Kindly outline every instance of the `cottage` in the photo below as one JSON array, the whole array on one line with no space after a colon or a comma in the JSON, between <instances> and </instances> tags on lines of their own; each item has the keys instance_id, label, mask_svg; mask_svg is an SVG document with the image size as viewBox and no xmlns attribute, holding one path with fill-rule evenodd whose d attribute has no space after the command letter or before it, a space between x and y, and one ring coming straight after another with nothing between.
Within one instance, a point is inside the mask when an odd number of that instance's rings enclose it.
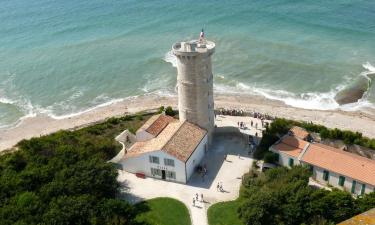
<instances>
[{"instance_id":1,"label":"cottage","mask_svg":"<svg viewBox=\"0 0 375 225\"><path fill-rule=\"evenodd\" d=\"M360 195L374 191L375 183L375 161L364 157L329 146L319 143L312 143L305 141L289 132L289 133L280 139L280 140L270 147L270 151L279 154L278 163L283 166L291 167L295 165L308 165L313 173L312 177L317 181L323 184L328 184L340 189L345 190L357 195Z\"/></svg>"},{"instance_id":2,"label":"cottage","mask_svg":"<svg viewBox=\"0 0 375 225\"><path fill-rule=\"evenodd\" d=\"M169 116L163 115L155 115L148 120L136 133L136 142L127 150L121 162L123 169L132 173L142 174L146 176L171 181L182 183L186 183L199 165L207 149L207 131L187 121L180 121Z\"/></svg>"}]
</instances>

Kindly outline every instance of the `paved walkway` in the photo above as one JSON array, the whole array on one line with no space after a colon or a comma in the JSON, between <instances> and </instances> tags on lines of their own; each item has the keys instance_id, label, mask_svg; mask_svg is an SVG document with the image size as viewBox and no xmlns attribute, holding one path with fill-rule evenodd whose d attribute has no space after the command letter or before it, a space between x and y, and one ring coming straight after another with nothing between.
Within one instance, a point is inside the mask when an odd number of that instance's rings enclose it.
<instances>
[{"instance_id":1,"label":"paved walkway","mask_svg":"<svg viewBox=\"0 0 375 225\"><path fill-rule=\"evenodd\" d=\"M148 199L159 197L169 197L177 199L183 202L189 209L193 225L207 225L207 209L213 204L218 202L234 200L238 197L240 188L242 175L248 172L251 167L253 160L248 154L248 144L242 136L232 132L230 133L223 133L215 135L212 146L206 155L202 164L206 164L207 170L207 174L204 179L196 173L186 185L150 178L142 179L138 178L133 174L120 170L118 179L122 185L122 192L125 198L134 203ZM234 117L221 116L216 118L219 126L222 122L228 119L236 124L238 123ZM199 197L199 201L193 207L193 199L198 193ZM224 191L217 190L217 184L221 181ZM201 202L201 194L203 194L204 202ZM227 159L224 161L224 155L227 155Z\"/></svg>"}]
</instances>

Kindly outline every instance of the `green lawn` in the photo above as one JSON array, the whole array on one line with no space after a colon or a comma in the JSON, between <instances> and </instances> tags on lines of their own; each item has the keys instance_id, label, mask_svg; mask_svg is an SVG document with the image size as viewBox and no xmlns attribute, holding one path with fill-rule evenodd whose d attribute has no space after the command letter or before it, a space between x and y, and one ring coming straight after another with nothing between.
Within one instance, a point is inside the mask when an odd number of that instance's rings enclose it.
<instances>
[{"instance_id":1,"label":"green lawn","mask_svg":"<svg viewBox=\"0 0 375 225\"><path fill-rule=\"evenodd\" d=\"M142 224L155 225L190 225L191 223L190 216L187 207L181 202L177 200L170 198L156 198L143 202L139 203L135 205L137 212L138 210L136 221Z\"/></svg>"},{"instance_id":2,"label":"green lawn","mask_svg":"<svg viewBox=\"0 0 375 225\"><path fill-rule=\"evenodd\" d=\"M222 202L217 203L211 206L208 210L208 219L209 225L244 225L240 219L239 218L237 212L238 205L239 203L237 199L236 201Z\"/></svg>"}]
</instances>

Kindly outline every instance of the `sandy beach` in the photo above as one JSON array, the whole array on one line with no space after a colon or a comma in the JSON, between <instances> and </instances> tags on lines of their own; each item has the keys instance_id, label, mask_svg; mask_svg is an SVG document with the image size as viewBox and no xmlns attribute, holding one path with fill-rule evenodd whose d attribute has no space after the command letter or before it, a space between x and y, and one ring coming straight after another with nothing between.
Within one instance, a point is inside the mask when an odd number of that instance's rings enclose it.
<instances>
[{"instance_id":1,"label":"sandy beach","mask_svg":"<svg viewBox=\"0 0 375 225\"><path fill-rule=\"evenodd\" d=\"M149 95L129 99L111 104L107 106L97 108L79 115L61 119L54 119L46 115L39 115L34 117L26 118L21 121L14 127L0 130L0 152L10 148L23 139L27 139L44 135L64 129L73 129L89 125L96 122L104 120L109 117L118 116L135 113L140 111L156 109L162 105L177 107L177 97L162 97L154 95ZM254 111L280 117L296 120L312 121L314 123L323 125L332 128L346 129L361 132L365 136L375 138L375 113L369 111L369 113L359 112L335 111L328 111L312 110L290 107L279 101L273 101L259 96L219 95L215 95L215 108L237 109L241 109L245 111Z\"/></svg>"}]
</instances>

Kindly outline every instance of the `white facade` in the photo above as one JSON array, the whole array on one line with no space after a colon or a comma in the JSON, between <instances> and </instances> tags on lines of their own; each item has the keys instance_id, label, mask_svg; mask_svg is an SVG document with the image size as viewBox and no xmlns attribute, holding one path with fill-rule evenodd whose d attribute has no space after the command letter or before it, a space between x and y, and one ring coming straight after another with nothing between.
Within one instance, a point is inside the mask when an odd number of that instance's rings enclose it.
<instances>
[{"instance_id":1,"label":"white facade","mask_svg":"<svg viewBox=\"0 0 375 225\"><path fill-rule=\"evenodd\" d=\"M336 172L326 170L322 168L315 166L302 162L297 158L288 155L284 153L280 152L276 150L271 147L270 150L271 151L278 154L279 156L278 164L286 167L291 168L290 164L290 160L293 159L294 165L304 165L311 166L313 169L312 174L312 178L321 184L330 185L334 187L351 193L356 195L360 195L365 193L369 193L373 192L375 187L373 185L367 184L357 180L355 180L353 189L353 179L349 177L335 173ZM340 181L340 176L344 177L344 182L340 186L339 179ZM326 178L327 180L324 179L324 171L328 171L328 175ZM364 187L364 190L361 189Z\"/></svg>"},{"instance_id":2,"label":"white facade","mask_svg":"<svg viewBox=\"0 0 375 225\"><path fill-rule=\"evenodd\" d=\"M122 168L126 171L133 173L138 173L143 174L148 177L153 177L159 179L181 183L186 183L194 172L196 167L199 165L204 156L207 143L207 135L206 135L199 144L186 163L170 155L162 150L153 151L141 154L139 156L126 158L121 161ZM165 163L165 159L173 160L175 166L166 165ZM158 163L150 162L150 157L158 157Z\"/></svg>"},{"instance_id":3,"label":"white facade","mask_svg":"<svg viewBox=\"0 0 375 225\"><path fill-rule=\"evenodd\" d=\"M189 179L194 172L197 166L199 165L203 158L207 149L208 142L207 139L208 138L207 135L206 135L199 144L196 149L190 157L186 163L186 168L187 180L189 180Z\"/></svg>"},{"instance_id":4,"label":"white facade","mask_svg":"<svg viewBox=\"0 0 375 225\"><path fill-rule=\"evenodd\" d=\"M298 158L290 156L284 153L278 151L271 148L270 147L270 151L271 151L278 154L279 155L278 160L278 164L286 167L291 168L291 160L293 160L292 166L296 165L300 165L300 160L299 162Z\"/></svg>"},{"instance_id":5,"label":"white facade","mask_svg":"<svg viewBox=\"0 0 375 225\"><path fill-rule=\"evenodd\" d=\"M375 187L369 184L366 184L362 182L357 180L353 180L352 178L332 172L333 171L328 171L322 168L314 166L313 169L313 173L312 177L317 181L320 183L333 186L333 187L350 192L356 195L360 195L365 193L369 193L373 192ZM324 170L328 172L328 177L327 175L325 180L324 172ZM344 182L340 184L340 179ZM364 190L361 189L364 187ZM340 176L342 177L344 178L340 178Z\"/></svg>"}]
</instances>

